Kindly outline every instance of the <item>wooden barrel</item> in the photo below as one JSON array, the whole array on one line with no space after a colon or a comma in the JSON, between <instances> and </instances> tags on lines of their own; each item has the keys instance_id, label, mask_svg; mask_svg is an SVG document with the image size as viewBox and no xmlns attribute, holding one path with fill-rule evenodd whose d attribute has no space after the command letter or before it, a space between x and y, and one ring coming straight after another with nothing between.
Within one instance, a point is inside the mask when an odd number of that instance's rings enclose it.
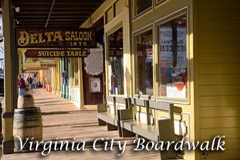
<instances>
[{"instance_id":1,"label":"wooden barrel","mask_svg":"<svg viewBox=\"0 0 240 160\"><path fill-rule=\"evenodd\" d=\"M20 95L18 98L18 108L21 108L34 107L34 99L32 95L30 94L26 94L24 95Z\"/></svg>"},{"instance_id":2,"label":"wooden barrel","mask_svg":"<svg viewBox=\"0 0 240 160\"><path fill-rule=\"evenodd\" d=\"M27 108L15 109L14 111L13 130L13 135L14 137L17 136L21 137L22 139L31 138L29 139L34 138L34 140L41 141L43 136L42 126L42 122L41 111L39 107L29 107L31 108Z\"/></svg>"}]
</instances>

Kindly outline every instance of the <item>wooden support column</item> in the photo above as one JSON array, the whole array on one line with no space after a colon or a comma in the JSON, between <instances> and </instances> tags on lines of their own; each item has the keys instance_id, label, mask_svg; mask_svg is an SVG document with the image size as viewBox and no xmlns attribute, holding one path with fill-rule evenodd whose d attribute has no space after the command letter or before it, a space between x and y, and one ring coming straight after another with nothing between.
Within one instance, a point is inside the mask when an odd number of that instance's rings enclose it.
<instances>
[{"instance_id":1,"label":"wooden support column","mask_svg":"<svg viewBox=\"0 0 240 160\"><path fill-rule=\"evenodd\" d=\"M15 46L14 37L14 32L11 5L11 1L7 0L3 0L2 2L3 16L3 24L4 46L4 70L5 74L4 79L4 108L3 119L4 117L3 124L4 128L3 129L4 138L3 143L3 154L9 154L14 152L13 130L13 108L16 107L17 89L17 79L16 79L18 72L18 60Z\"/></svg>"},{"instance_id":2,"label":"wooden support column","mask_svg":"<svg viewBox=\"0 0 240 160\"><path fill-rule=\"evenodd\" d=\"M79 105L80 109L83 108L84 104L84 92L83 87L84 89L83 84L83 67L82 69L83 58L78 58L78 63L79 61L78 66L79 69L78 70L79 79L78 77L79 81L79 86L80 100L80 104Z\"/></svg>"},{"instance_id":3,"label":"wooden support column","mask_svg":"<svg viewBox=\"0 0 240 160\"><path fill-rule=\"evenodd\" d=\"M131 41L130 34L131 36L130 29L130 25L129 12L129 8L127 7L125 7L123 11L124 15L125 13L123 20L123 34L124 32L123 38L124 36L123 42L124 50L123 48L124 54L124 83L124 94L126 97L130 97L132 96L131 73Z\"/></svg>"},{"instance_id":4,"label":"wooden support column","mask_svg":"<svg viewBox=\"0 0 240 160\"><path fill-rule=\"evenodd\" d=\"M60 84L60 95L63 99L64 96L63 91L64 93L63 89L64 91L63 86L63 82L62 84L63 80L62 73L64 70L64 60L62 57L60 60L60 81L61 79Z\"/></svg>"}]
</instances>

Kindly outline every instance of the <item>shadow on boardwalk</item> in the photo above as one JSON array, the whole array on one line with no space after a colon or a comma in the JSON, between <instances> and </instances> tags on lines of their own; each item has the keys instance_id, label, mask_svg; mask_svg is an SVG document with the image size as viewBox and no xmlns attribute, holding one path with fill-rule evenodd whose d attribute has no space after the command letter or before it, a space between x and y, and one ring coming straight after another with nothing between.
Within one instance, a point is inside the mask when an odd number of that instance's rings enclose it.
<instances>
[{"instance_id":1,"label":"shadow on boardwalk","mask_svg":"<svg viewBox=\"0 0 240 160\"><path fill-rule=\"evenodd\" d=\"M79 110L74 104L53 94L48 93L41 89L38 89L33 93L35 101L35 106L41 108L43 124L43 141L60 140L66 140L70 141L73 140L77 142L82 141L86 142L86 151L52 151L49 155L45 157L41 155L41 151L36 152L20 153L16 153L9 155L4 155L1 160L25 160L29 159L33 160L37 159L64 160L85 159L83 160L102 159L144 159L142 160L151 159L159 159L159 152L133 152L133 138L120 138L117 131L108 132L105 126L98 126L97 121L97 115L96 106L85 106L84 109ZM108 138L108 140L114 139L115 141L119 141L122 145L125 141L127 145L125 152L122 156L116 156L120 152L115 144L111 150L105 151L95 151L91 143L98 138ZM104 145L99 145L97 149L104 149ZM107 148L110 148L109 144Z\"/></svg>"}]
</instances>

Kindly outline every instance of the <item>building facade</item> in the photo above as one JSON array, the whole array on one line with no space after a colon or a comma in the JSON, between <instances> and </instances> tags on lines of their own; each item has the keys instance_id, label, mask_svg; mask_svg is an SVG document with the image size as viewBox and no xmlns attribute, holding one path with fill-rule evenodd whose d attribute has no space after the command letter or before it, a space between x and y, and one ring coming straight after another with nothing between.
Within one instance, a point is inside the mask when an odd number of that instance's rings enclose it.
<instances>
[{"instance_id":1,"label":"building facade","mask_svg":"<svg viewBox=\"0 0 240 160\"><path fill-rule=\"evenodd\" d=\"M106 0L81 27L90 28L96 24L99 20L103 18L103 32L100 36L104 37L103 46L103 70L101 74L85 76L85 60L80 58L62 58L57 60L55 66L43 71L43 77L48 77L47 85L51 87L50 91L72 101L80 108L89 100L97 104L97 100L92 98L86 99L86 96L100 99L105 95L146 99L155 101L170 102L183 109L183 118L188 128L186 138L191 141L199 141L210 140L217 135L225 136L226 150L222 152L204 152L198 151L186 152L184 159L190 160L195 159L236 159L240 157L239 151L240 135L240 109L239 90L240 47L238 38L240 21L240 1L236 0L223 1L215 0L152 0L148 1L142 0ZM93 81L100 84L91 92L84 92L90 88ZM11 129L7 128L7 140L11 138ZM155 112L155 120L160 119L159 114ZM11 96L5 100L10 103ZM11 65L8 57L7 65ZM10 120L5 124L11 124ZM6 111L10 111L9 107Z\"/></svg>"},{"instance_id":2,"label":"building facade","mask_svg":"<svg viewBox=\"0 0 240 160\"><path fill-rule=\"evenodd\" d=\"M236 159L240 157L239 152L239 120L240 116L239 107L239 96L237 88L240 79L238 75L240 66L238 37L239 33L236 26L239 26L239 2L234 0L228 2L224 1L186 0L177 1L173 0L156 0L150 1L134 0L132 1L122 0L116 1L107 1L100 7L82 27L89 27L102 15L104 19L105 54L106 82L106 94L115 96L134 97L166 102L172 102L183 109L183 118L188 127L188 131L187 138L192 141L198 141L209 140L218 135L224 135L226 138L226 151L222 152L203 152L199 151L191 152L186 152L185 159Z\"/></svg>"}]
</instances>

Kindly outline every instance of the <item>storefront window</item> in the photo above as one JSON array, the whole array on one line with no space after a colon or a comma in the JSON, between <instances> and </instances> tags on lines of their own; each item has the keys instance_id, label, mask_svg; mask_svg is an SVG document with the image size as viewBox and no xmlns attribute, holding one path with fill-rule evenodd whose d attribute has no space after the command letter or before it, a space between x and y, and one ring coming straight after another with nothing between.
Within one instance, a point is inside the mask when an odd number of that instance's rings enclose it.
<instances>
[{"instance_id":1,"label":"storefront window","mask_svg":"<svg viewBox=\"0 0 240 160\"><path fill-rule=\"evenodd\" d=\"M187 98L187 79L188 81L187 73L188 63L187 63L186 40L187 33L186 26L186 16L176 19L164 24L159 26L159 57L160 81L159 92L160 96L166 97L179 98Z\"/></svg>"},{"instance_id":2,"label":"storefront window","mask_svg":"<svg viewBox=\"0 0 240 160\"><path fill-rule=\"evenodd\" d=\"M71 74L72 82L72 86L78 86L78 59L76 58L72 58L71 61Z\"/></svg>"},{"instance_id":3,"label":"storefront window","mask_svg":"<svg viewBox=\"0 0 240 160\"><path fill-rule=\"evenodd\" d=\"M120 94L124 94L124 80L123 61L123 31L121 27L120 29L115 32L109 36L108 37L108 44L109 58L110 70L109 68L110 84L111 84L110 89L111 94L116 94L116 95Z\"/></svg>"},{"instance_id":4,"label":"storefront window","mask_svg":"<svg viewBox=\"0 0 240 160\"><path fill-rule=\"evenodd\" d=\"M152 45L152 30L151 30L140 34L139 34L134 37L135 51L135 85L136 91L135 89L136 94L143 95L147 95L152 96L153 94L153 64Z\"/></svg>"},{"instance_id":5,"label":"storefront window","mask_svg":"<svg viewBox=\"0 0 240 160\"><path fill-rule=\"evenodd\" d=\"M75 86L78 86L78 77L79 79L78 75L79 77L78 72L78 59L76 58L73 60L75 61L74 64L74 74Z\"/></svg>"},{"instance_id":6,"label":"storefront window","mask_svg":"<svg viewBox=\"0 0 240 160\"><path fill-rule=\"evenodd\" d=\"M141 13L145 10L151 7L152 5L152 0L135 0L134 3L134 14L135 16Z\"/></svg>"}]
</instances>

